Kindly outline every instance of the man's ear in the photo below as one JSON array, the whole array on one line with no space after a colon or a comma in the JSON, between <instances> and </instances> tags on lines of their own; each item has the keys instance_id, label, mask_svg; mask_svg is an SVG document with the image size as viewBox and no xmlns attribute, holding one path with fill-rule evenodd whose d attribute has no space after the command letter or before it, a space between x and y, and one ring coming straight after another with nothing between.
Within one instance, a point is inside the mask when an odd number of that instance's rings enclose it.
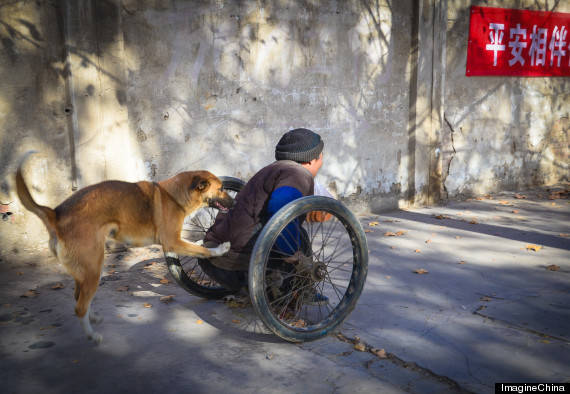
<instances>
[{"instance_id":1,"label":"man's ear","mask_svg":"<svg viewBox=\"0 0 570 394\"><path fill-rule=\"evenodd\" d=\"M192 190L196 190L202 192L208 188L210 184L208 183L210 182L198 176L195 176L192 181L190 188Z\"/></svg>"}]
</instances>

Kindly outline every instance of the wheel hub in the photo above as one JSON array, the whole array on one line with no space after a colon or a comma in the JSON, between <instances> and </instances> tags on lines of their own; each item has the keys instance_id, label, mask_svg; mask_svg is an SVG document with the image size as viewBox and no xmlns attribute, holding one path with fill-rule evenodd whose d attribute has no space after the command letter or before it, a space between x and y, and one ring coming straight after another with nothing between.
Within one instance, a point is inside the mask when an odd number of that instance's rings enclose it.
<instances>
[{"instance_id":1,"label":"wheel hub","mask_svg":"<svg viewBox=\"0 0 570 394\"><path fill-rule=\"evenodd\" d=\"M314 281L320 281L324 280L327 272L325 263L319 262L313 262L313 264L311 272L311 276Z\"/></svg>"}]
</instances>

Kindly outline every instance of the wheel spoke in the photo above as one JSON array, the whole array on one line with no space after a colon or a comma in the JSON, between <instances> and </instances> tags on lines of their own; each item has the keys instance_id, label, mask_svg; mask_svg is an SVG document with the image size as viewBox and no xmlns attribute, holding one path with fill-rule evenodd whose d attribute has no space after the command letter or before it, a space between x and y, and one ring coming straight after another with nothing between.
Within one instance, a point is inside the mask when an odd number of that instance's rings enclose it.
<instances>
[{"instance_id":1,"label":"wheel spoke","mask_svg":"<svg viewBox=\"0 0 570 394\"><path fill-rule=\"evenodd\" d=\"M191 258L187 256L181 256L178 262L182 271L180 273L175 263L169 263L169 270L174 278L184 289L197 296L216 299L232 293L211 277L203 270L201 264L197 258ZM192 242L203 239L209 229L214 222L218 214L218 209L207 207L201 209L185 223L185 229L190 232L189 240ZM225 190L233 199L244 184L238 180L229 178L222 180Z\"/></svg>"}]
</instances>

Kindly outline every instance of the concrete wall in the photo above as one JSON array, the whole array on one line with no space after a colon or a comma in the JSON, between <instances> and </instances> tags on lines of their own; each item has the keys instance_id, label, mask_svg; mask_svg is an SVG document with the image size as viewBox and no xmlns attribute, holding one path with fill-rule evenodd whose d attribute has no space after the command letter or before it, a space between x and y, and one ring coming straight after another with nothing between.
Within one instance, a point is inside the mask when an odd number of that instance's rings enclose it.
<instances>
[{"instance_id":1,"label":"concrete wall","mask_svg":"<svg viewBox=\"0 0 570 394\"><path fill-rule=\"evenodd\" d=\"M466 57L465 47L468 39L469 11L466 4L479 2L455 1L450 0L446 3L448 8L445 82L444 123L442 130L443 172L444 184L449 196L480 194L490 191L519 189L534 185L550 184L568 180L569 171L568 146L570 103L570 78L547 78L465 77ZM492 1L480 2L484 6L538 10L553 10L570 13L570 2L541 2L526 0L522 1Z\"/></svg>"},{"instance_id":2,"label":"concrete wall","mask_svg":"<svg viewBox=\"0 0 570 394\"><path fill-rule=\"evenodd\" d=\"M26 166L26 175L38 202L54 207L76 189L106 179L159 180L188 169L207 169L217 174L248 178L273 159L273 147L282 133L294 127L308 127L322 134L325 141L325 163L318 180L355 207L378 210L413 204L437 203L442 198L568 180L568 78L466 78L465 67L469 1L286 0L262 1L89 0L23 1L0 3L0 209L14 214L0 222L1 253L14 253L45 246L46 235L39 220L23 209L14 193L12 175L21 155L30 148L40 151ZM544 9L546 1L487 2L483 5ZM570 5L558 3L557 11L570 12Z\"/></svg>"}]
</instances>

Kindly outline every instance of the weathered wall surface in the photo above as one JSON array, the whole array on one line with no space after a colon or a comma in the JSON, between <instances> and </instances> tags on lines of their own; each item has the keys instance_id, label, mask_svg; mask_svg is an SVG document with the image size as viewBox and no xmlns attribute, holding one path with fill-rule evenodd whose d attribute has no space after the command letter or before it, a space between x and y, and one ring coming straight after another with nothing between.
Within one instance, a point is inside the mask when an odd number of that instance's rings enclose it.
<instances>
[{"instance_id":1,"label":"weathered wall surface","mask_svg":"<svg viewBox=\"0 0 570 394\"><path fill-rule=\"evenodd\" d=\"M411 2L402 2L393 10L385 3L352 1L198 2L175 2L164 8L161 3L133 1L125 3L128 16L123 19L129 75L128 99L130 128L135 131L149 177L162 178L183 169L204 167L216 173L248 178L260 168L272 161L275 143L284 131L297 127L308 127L322 134L325 141L326 165L320 177L342 196L358 193L387 193L404 188L407 181L406 167L402 162L407 144L408 76L406 72L410 49Z\"/></svg>"},{"instance_id":2,"label":"weathered wall surface","mask_svg":"<svg viewBox=\"0 0 570 394\"><path fill-rule=\"evenodd\" d=\"M465 78L465 67L469 1L295 0L264 1L88 0L21 1L0 3L0 199L2 211L14 213L0 222L1 254L45 246L46 234L39 219L22 208L14 192L13 173L22 154L31 148L42 152L27 163L25 174L37 201L54 207L76 189L106 179L159 180L188 169L207 169L217 174L248 178L273 159L273 147L282 133L294 127L308 127L320 133L325 141L325 163L318 180L355 206L377 210L411 204L436 203L440 198L568 180L568 79ZM546 2L485 2L491 6L544 9ZM570 12L570 5L558 3L557 11Z\"/></svg>"},{"instance_id":3,"label":"weathered wall surface","mask_svg":"<svg viewBox=\"0 0 570 394\"><path fill-rule=\"evenodd\" d=\"M481 194L490 191L513 190L534 185L550 184L568 180L569 171L568 144L570 105L570 78L465 77L466 57L469 23L469 1L448 1L448 23L444 114L445 118L442 137L444 184L450 197L466 194ZM529 1L489 1L479 5L495 7L542 10L555 8L557 12L570 12L570 2L538 2Z\"/></svg>"},{"instance_id":4,"label":"weathered wall surface","mask_svg":"<svg viewBox=\"0 0 570 394\"><path fill-rule=\"evenodd\" d=\"M0 6L0 37L1 43L0 64L0 206L4 221L0 221L0 248L2 253L16 253L25 246L33 245L48 238L39 219L28 213L20 204L14 192L13 171L23 153L31 149L42 151L42 155L36 159L28 177L32 191L40 203L53 206L58 203L62 195L68 195L71 189L69 181L69 138L67 126L65 84L64 86L65 58L60 20L54 7L39 6L24 2L2 2Z\"/></svg>"}]
</instances>

